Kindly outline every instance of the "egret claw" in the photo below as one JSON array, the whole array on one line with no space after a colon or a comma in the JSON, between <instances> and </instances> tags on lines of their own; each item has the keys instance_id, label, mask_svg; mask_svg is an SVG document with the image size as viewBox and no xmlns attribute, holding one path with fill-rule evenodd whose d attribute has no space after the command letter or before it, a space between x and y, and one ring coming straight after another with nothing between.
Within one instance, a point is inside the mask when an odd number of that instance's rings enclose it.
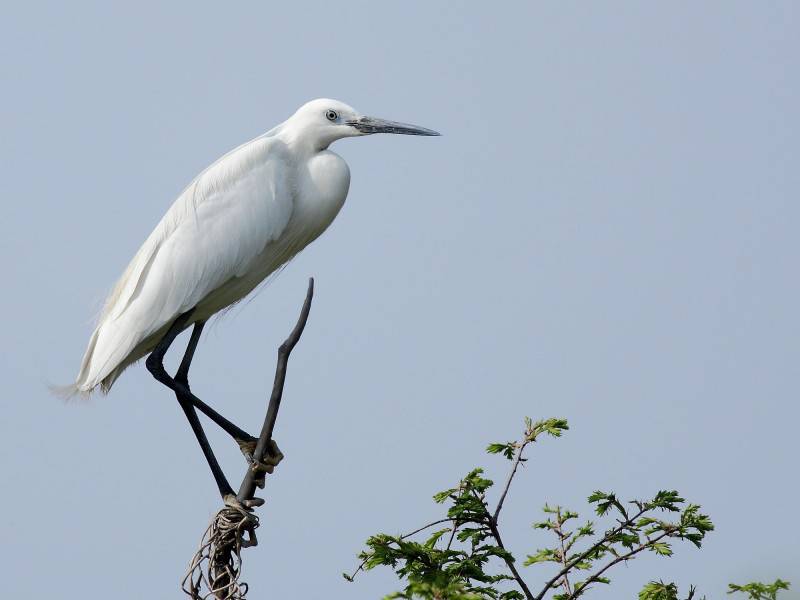
<instances>
[{"instance_id":1,"label":"egret claw","mask_svg":"<svg viewBox=\"0 0 800 600\"><path fill-rule=\"evenodd\" d=\"M250 511L238 498L235 494L226 494L223 498L223 503L228 507L236 509L246 511Z\"/></svg>"},{"instance_id":2,"label":"egret claw","mask_svg":"<svg viewBox=\"0 0 800 600\"><path fill-rule=\"evenodd\" d=\"M253 508L263 505L266 501L264 499L256 497L242 501L241 502L235 494L227 494L222 498L225 505L231 508L242 510L251 513Z\"/></svg>"},{"instance_id":3,"label":"egret claw","mask_svg":"<svg viewBox=\"0 0 800 600\"><path fill-rule=\"evenodd\" d=\"M264 459L267 463L276 466L284 459L284 455L279 448L277 444L274 440L269 440L269 446L268 457Z\"/></svg>"},{"instance_id":4,"label":"egret claw","mask_svg":"<svg viewBox=\"0 0 800 600\"><path fill-rule=\"evenodd\" d=\"M249 462L251 462L258 440L255 438L249 437L251 438L245 440L237 438L235 440L239 446L240 450L247 460Z\"/></svg>"},{"instance_id":5,"label":"egret claw","mask_svg":"<svg viewBox=\"0 0 800 600\"><path fill-rule=\"evenodd\" d=\"M261 462L255 462L253 456L258 441L255 437L247 440L236 439L236 440L243 454L253 470L258 474L262 475L257 481L257 485L261 481L259 487L263 487L263 477L263 473L273 474L275 467L283 460L284 456L274 440L269 440L267 451Z\"/></svg>"}]
</instances>

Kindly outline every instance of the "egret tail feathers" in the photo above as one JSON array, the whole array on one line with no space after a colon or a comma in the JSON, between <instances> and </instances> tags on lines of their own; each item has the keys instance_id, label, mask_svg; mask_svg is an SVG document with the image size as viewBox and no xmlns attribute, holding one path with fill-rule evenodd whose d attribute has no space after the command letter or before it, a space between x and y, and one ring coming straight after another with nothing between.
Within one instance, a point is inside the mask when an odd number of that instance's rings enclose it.
<instances>
[{"instance_id":1,"label":"egret tail feathers","mask_svg":"<svg viewBox=\"0 0 800 600\"><path fill-rule=\"evenodd\" d=\"M97 391L104 395L108 393L116 380L126 368L142 357L143 353L137 351L137 340L131 339L108 339L108 334L114 332L104 331L108 324L101 323L94 331L82 360L79 372L74 383L63 386L51 386L51 391L56 395L66 400L77 398L85 399Z\"/></svg>"},{"instance_id":2,"label":"egret tail feathers","mask_svg":"<svg viewBox=\"0 0 800 600\"><path fill-rule=\"evenodd\" d=\"M74 383L73 384L63 385L49 385L48 388L52 394L60 398L66 402L73 400L85 400L89 398L90 392L84 392L80 390L78 384Z\"/></svg>"}]
</instances>

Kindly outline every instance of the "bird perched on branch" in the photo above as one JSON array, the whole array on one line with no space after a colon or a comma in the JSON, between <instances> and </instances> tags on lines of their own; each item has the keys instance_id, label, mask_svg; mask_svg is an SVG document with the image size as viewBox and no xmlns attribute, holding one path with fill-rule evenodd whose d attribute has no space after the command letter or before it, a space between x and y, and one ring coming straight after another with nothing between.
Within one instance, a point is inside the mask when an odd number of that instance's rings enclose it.
<instances>
[{"instance_id":1,"label":"bird perched on branch","mask_svg":"<svg viewBox=\"0 0 800 600\"><path fill-rule=\"evenodd\" d=\"M126 368L150 353L146 366L157 379L175 391L180 387L187 404L182 403L221 488L225 492L206 444L194 408L199 409L232 434L247 454L254 439L188 392L188 368L204 323L216 313L247 296L260 283L318 237L329 226L345 202L350 180L348 164L328 147L338 139L383 133L435 136L440 134L425 128L361 115L354 108L333 99L316 99L304 105L277 127L229 152L198 175L180 195L133 258L109 296L90 340L75 383L60 390L65 395L87 395L98 389L105 394ZM195 325L185 358L174 379L165 372L162 360L167 348L181 331Z\"/></svg>"}]
</instances>

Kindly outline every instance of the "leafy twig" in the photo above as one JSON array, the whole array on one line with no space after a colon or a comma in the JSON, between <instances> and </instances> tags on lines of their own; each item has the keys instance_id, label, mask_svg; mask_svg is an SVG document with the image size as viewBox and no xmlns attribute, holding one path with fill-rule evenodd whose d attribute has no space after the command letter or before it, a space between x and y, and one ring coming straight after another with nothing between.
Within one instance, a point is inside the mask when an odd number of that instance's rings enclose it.
<instances>
[{"instance_id":1,"label":"leafy twig","mask_svg":"<svg viewBox=\"0 0 800 600\"><path fill-rule=\"evenodd\" d=\"M403 540L413 536L435 525L447 522L451 522L453 520L448 518L449 519L442 519L434 521L416 529L406 534L400 535L398 539ZM362 570L371 557L369 555L365 557L352 574L343 573L343 577L347 580L352 582L357 574ZM454 523L454 530L455 528L455 521Z\"/></svg>"},{"instance_id":2,"label":"leafy twig","mask_svg":"<svg viewBox=\"0 0 800 600\"><path fill-rule=\"evenodd\" d=\"M526 428L521 442L512 442L505 444L490 444L486 451L493 453L502 453L508 458L514 456L512 469L509 474L495 510L492 516L493 521L497 524L500 513L514 477L520 464L526 461L523 457L523 453L527 445L533 443L541 433L547 433L554 437L560 437L563 431L568 429L567 421L563 419L549 419L533 423L531 419L526 417L525 422ZM512 452L515 447L517 452Z\"/></svg>"},{"instance_id":3,"label":"leafy twig","mask_svg":"<svg viewBox=\"0 0 800 600\"><path fill-rule=\"evenodd\" d=\"M603 538L593 545L587 550L573 558L553 577L548 581L534 600L542 600L546 594L558 581L563 576L589 557L595 554L599 549L605 545L612 536L618 534L628 527L646 511L642 509L633 517L627 520L614 529L607 533Z\"/></svg>"},{"instance_id":4,"label":"leafy twig","mask_svg":"<svg viewBox=\"0 0 800 600\"><path fill-rule=\"evenodd\" d=\"M508 476L503 490L500 496L495 510L492 516L493 523L498 523L498 518L506 497L508 493L513 479L519 466L523 461L523 452L526 445L531 442L526 440L518 447L516 453L512 468Z\"/></svg>"},{"instance_id":5,"label":"leafy twig","mask_svg":"<svg viewBox=\"0 0 800 600\"><path fill-rule=\"evenodd\" d=\"M556 516L556 524L554 530L559 537L560 553L560 557L562 565L566 566L567 562L567 549L565 546L565 539L569 536L563 532L563 526L565 521L562 517L561 508L558 506ZM562 580L562 584L567 594L571 596L572 592L571 587L569 582L568 573L565 573Z\"/></svg>"},{"instance_id":6,"label":"leafy twig","mask_svg":"<svg viewBox=\"0 0 800 600\"><path fill-rule=\"evenodd\" d=\"M590 584L601 580L602 574L614 565L628 560L640 552L648 548L652 543L656 543L660 540L670 535L670 532L664 532L647 543L629 551L628 553L621 555L608 562L605 566L600 569L581 583L580 587L576 586L575 591L569 596L569 600L575 600L584 593Z\"/></svg>"},{"instance_id":7,"label":"leafy twig","mask_svg":"<svg viewBox=\"0 0 800 600\"><path fill-rule=\"evenodd\" d=\"M775 600L779 591L784 590L788 590L790 586L789 582L777 578L772 584L766 584L759 582L753 582L743 585L733 584L729 584L728 594L732 594L737 592L746 594L750 600Z\"/></svg>"}]
</instances>

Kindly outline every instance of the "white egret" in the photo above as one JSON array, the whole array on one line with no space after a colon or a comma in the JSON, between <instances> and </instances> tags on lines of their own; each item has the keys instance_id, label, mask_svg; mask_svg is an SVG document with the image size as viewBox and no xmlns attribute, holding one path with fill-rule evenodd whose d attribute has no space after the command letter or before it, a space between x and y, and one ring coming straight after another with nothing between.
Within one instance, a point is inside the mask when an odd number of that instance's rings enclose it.
<instances>
[{"instance_id":1,"label":"white egret","mask_svg":"<svg viewBox=\"0 0 800 600\"><path fill-rule=\"evenodd\" d=\"M248 455L254 439L188 392L188 369L204 323L216 313L245 297L269 276L320 235L330 225L345 201L351 176L345 160L327 148L338 139L380 133L432 136L440 134L425 128L364 116L346 104L330 99L316 99L304 105L282 124L229 152L202 172L179 196L133 258L109 296L88 345L75 383L61 391L67 394L87 395L97 389L106 394L125 368L150 353L146 366L156 378L176 392L212 469L223 497L232 492L214 459L194 409L200 409L233 436ZM183 361L174 379L163 370L163 356L176 336L191 325L195 326Z\"/></svg>"}]
</instances>

